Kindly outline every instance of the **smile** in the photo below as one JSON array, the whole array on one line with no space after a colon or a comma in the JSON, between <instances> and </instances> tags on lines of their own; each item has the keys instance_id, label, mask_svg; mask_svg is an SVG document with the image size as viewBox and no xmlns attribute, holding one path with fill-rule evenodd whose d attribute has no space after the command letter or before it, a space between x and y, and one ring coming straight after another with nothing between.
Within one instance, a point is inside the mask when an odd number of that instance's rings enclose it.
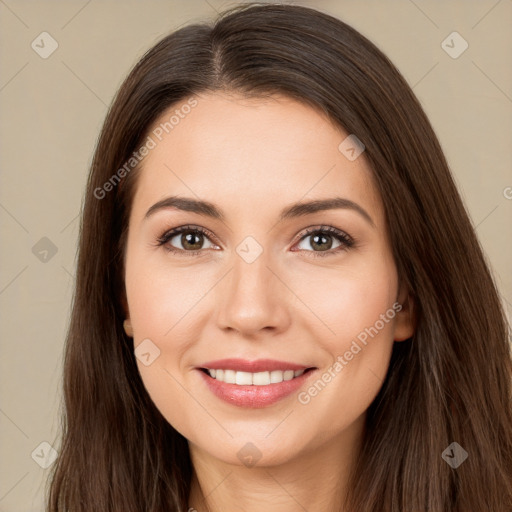
<instances>
[{"instance_id":1,"label":"smile","mask_svg":"<svg viewBox=\"0 0 512 512\"><path fill-rule=\"evenodd\" d=\"M291 380L300 376L312 368L300 370L281 370L265 371L254 373L242 371L237 371L226 369L206 369L201 369L210 375L209 376L218 381L229 384L262 386L279 383Z\"/></svg>"},{"instance_id":2,"label":"smile","mask_svg":"<svg viewBox=\"0 0 512 512\"><path fill-rule=\"evenodd\" d=\"M223 401L235 406L247 408L261 408L269 406L297 392L310 378L311 374L315 373L316 367L308 367L299 364L267 359L255 361L250 361L239 359L225 359L206 363L196 368L207 388L212 394Z\"/></svg>"}]
</instances>

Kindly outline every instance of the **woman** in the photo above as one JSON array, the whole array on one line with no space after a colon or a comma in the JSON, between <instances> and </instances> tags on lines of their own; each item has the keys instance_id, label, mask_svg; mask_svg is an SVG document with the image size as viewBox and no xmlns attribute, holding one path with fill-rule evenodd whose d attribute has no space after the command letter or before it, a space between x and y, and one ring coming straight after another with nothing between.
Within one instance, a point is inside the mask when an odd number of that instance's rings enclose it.
<instances>
[{"instance_id":1,"label":"woman","mask_svg":"<svg viewBox=\"0 0 512 512\"><path fill-rule=\"evenodd\" d=\"M62 445L50 486L48 511L292 511L512 511L512 470L511 355L504 312L483 255L435 135L415 96L394 66L373 44L345 23L312 9L287 5L251 5L226 11L212 26L191 24L164 38L141 59L120 88L103 127L89 177L82 218L75 297L66 348L64 387L66 411Z\"/></svg>"}]
</instances>

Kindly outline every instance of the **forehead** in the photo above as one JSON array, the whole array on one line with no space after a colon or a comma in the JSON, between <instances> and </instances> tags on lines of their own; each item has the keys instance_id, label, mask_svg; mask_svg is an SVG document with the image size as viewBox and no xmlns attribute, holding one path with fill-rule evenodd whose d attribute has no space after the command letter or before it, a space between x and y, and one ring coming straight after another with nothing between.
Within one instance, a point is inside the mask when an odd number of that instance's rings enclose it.
<instances>
[{"instance_id":1,"label":"forehead","mask_svg":"<svg viewBox=\"0 0 512 512\"><path fill-rule=\"evenodd\" d=\"M380 198L374 186L370 171L363 154L351 162L338 147L350 135L334 124L320 111L287 97L276 95L266 98L248 98L233 94L208 93L194 96L194 104L189 98L167 109L148 131L154 146L143 160L135 196L133 208L145 208L168 195L196 196L237 210L236 214L270 212L273 204L280 209L283 205L301 200L338 196L345 197L363 204L378 217L381 207Z\"/></svg>"}]
</instances>

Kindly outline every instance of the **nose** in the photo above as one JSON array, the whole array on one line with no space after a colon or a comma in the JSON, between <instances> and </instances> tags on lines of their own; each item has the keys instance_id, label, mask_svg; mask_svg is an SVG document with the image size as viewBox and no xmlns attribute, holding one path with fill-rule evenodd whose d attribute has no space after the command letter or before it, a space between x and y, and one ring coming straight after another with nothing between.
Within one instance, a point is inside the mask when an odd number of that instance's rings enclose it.
<instances>
[{"instance_id":1,"label":"nose","mask_svg":"<svg viewBox=\"0 0 512 512\"><path fill-rule=\"evenodd\" d=\"M270 331L276 334L287 329L291 321L290 305L293 294L285 284L286 280L273 267L275 267L264 252L254 261L250 264L236 254L232 269L219 286L217 292L216 302L218 327L224 330L232 330L249 337L264 331Z\"/></svg>"}]
</instances>

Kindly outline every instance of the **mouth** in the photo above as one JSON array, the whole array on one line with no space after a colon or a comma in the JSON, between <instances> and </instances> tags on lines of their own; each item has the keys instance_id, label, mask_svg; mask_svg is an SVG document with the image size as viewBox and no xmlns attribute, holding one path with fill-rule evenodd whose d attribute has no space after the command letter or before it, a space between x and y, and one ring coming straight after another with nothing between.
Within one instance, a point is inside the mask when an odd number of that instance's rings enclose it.
<instances>
[{"instance_id":1,"label":"mouth","mask_svg":"<svg viewBox=\"0 0 512 512\"><path fill-rule=\"evenodd\" d=\"M231 405L246 408L262 408L267 407L293 395L309 381L318 368L289 362L266 359L252 361L230 358L204 363L196 368L208 390L215 396Z\"/></svg>"},{"instance_id":2,"label":"mouth","mask_svg":"<svg viewBox=\"0 0 512 512\"><path fill-rule=\"evenodd\" d=\"M227 384L233 384L241 386L266 386L296 379L309 372L316 369L316 366L303 369L295 370L268 370L257 372L238 371L230 369L214 368L198 368L204 373L211 378Z\"/></svg>"}]
</instances>

